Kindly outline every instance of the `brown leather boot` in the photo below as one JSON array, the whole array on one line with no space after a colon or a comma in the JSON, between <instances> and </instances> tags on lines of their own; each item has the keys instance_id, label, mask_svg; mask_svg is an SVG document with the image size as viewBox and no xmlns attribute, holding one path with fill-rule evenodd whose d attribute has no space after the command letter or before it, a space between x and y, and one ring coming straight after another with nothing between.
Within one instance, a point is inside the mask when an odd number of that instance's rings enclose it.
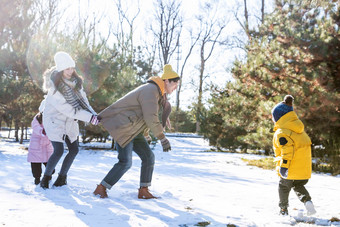
<instances>
[{"instance_id":1,"label":"brown leather boot","mask_svg":"<svg viewBox=\"0 0 340 227\"><path fill-rule=\"evenodd\" d=\"M138 195L139 200L140 199L157 199L159 198L154 196L149 192L148 187L140 187Z\"/></svg>"},{"instance_id":2,"label":"brown leather boot","mask_svg":"<svg viewBox=\"0 0 340 227\"><path fill-rule=\"evenodd\" d=\"M100 198L107 198L108 196L106 190L106 188L101 184L99 184L93 193L95 194L93 195L100 195Z\"/></svg>"}]
</instances>

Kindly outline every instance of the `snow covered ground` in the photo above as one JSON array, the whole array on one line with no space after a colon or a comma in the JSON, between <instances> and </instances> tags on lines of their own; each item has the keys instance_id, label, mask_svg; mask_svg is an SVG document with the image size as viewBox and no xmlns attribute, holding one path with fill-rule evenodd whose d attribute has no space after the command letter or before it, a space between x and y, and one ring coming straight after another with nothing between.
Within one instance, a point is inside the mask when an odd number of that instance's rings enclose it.
<instances>
[{"instance_id":1,"label":"snow covered ground","mask_svg":"<svg viewBox=\"0 0 340 227\"><path fill-rule=\"evenodd\" d=\"M61 187L44 190L38 186L34 186L29 163L26 161L28 141L21 145L5 138L0 138L0 226L116 226L120 227L129 226L145 226L149 227L176 226L186 227L193 226L292 226L340 226L340 222L331 222L330 219L340 219L340 178L321 174L313 174L311 179L307 185L318 213L310 218L306 216L303 204L298 200L293 191L290 196L290 217L282 217L278 215L278 177L274 171L248 166L241 160L242 157L251 158L260 158L258 156L211 152L203 152L209 149L208 143L201 138L169 137L172 147L172 151L164 154L159 143L154 148L156 163L152 185L149 190L161 199L154 200L137 200L137 191L139 182L140 160L136 154L133 158L133 166L113 188L108 191L109 198L102 199L92 194L96 186L111 168L116 161L116 151L106 150L99 147L109 147L110 144L91 143L98 148L87 150L82 143L82 148L69 172L68 185ZM52 184L56 178L57 174L53 174ZM61 161L57 167L56 172L60 170Z\"/></svg>"}]
</instances>

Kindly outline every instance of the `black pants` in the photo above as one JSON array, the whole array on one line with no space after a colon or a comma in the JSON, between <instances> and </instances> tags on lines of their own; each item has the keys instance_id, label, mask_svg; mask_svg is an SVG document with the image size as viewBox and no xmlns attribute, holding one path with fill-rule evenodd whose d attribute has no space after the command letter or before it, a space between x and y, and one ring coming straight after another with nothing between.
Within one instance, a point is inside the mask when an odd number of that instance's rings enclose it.
<instances>
[{"instance_id":1,"label":"black pants","mask_svg":"<svg viewBox=\"0 0 340 227\"><path fill-rule=\"evenodd\" d=\"M32 173L34 178L38 178L40 179L42 172L42 164L44 164L46 168L46 166L47 162L43 163L31 163L31 167Z\"/></svg>"},{"instance_id":2,"label":"black pants","mask_svg":"<svg viewBox=\"0 0 340 227\"><path fill-rule=\"evenodd\" d=\"M279 182L279 189L278 187L280 201L279 203L279 207L284 208L288 207L289 203L288 198L289 200L289 194L292 188L294 190L296 194L300 201L304 203L311 200L311 197L306 189L304 185L307 184L308 180L289 180L281 178Z\"/></svg>"},{"instance_id":3,"label":"black pants","mask_svg":"<svg viewBox=\"0 0 340 227\"><path fill-rule=\"evenodd\" d=\"M34 178L38 178L40 179L42 172L42 164L44 164L46 168L47 162L44 163L31 163L31 166L32 174ZM52 174L54 174L55 170L53 170Z\"/></svg>"}]
</instances>

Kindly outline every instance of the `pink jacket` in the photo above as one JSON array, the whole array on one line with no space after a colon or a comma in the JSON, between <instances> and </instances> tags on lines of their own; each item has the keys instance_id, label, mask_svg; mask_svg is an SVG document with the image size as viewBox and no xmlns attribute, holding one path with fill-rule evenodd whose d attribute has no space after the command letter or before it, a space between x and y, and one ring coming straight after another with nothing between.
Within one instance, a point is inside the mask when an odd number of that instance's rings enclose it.
<instances>
[{"instance_id":1,"label":"pink jacket","mask_svg":"<svg viewBox=\"0 0 340 227\"><path fill-rule=\"evenodd\" d=\"M51 156L53 152L53 148L52 144L46 135L43 134L43 125L39 123L35 116L31 124L32 130L32 134L30 139L30 143L28 149L28 154L27 161L29 162L38 163L42 163L47 162L50 156Z\"/></svg>"}]
</instances>

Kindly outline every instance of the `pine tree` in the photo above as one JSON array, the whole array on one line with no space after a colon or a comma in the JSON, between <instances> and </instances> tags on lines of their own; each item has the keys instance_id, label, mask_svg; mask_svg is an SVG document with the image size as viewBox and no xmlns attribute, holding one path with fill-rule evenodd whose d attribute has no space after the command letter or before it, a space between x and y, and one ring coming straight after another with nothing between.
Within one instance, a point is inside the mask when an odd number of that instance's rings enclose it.
<instances>
[{"instance_id":1,"label":"pine tree","mask_svg":"<svg viewBox=\"0 0 340 227\"><path fill-rule=\"evenodd\" d=\"M307 132L311 135L315 144L322 144L330 151L339 146L340 132L339 110L340 96L340 41L339 30L340 16L339 5L333 2L326 1L276 1L276 9L273 14L268 16L250 45L246 64L236 63L233 72L235 77L244 82L251 80L259 90L259 95L265 100L281 101L283 96L289 94L295 96L295 103L297 115L305 122Z\"/></svg>"},{"instance_id":2,"label":"pine tree","mask_svg":"<svg viewBox=\"0 0 340 227\"><path fill-rule=\"evenodd\" d=\"M15 136L17 141L19 141L19 137L18 132L20 127L23 129L30 125L33 116L37 111L40 101L38 97L42 97L42 93L37 89L35 87L31 80L28 70L26 60L26 51L28 47L30 38L33 34L32 25L34 17L30 10L33 6L33 1L9 1L5 0L0 2L1 14L3 19L0 23L0 61L1 93L1 97L0 101L2 110L7 119L13 119L15 126ZM23 143L23 132L21 135L20 142ZM36 109L33 113L31 107L36 107Z\"/></svg>"},{"instance_id":3,"label":"pine tree","mask_svg":"<svg viewBox=\"0 0 340 227\"><path fill-rule=\"evenodd\" d=\"M274 12L267 16L256 32L251 32L252 38L247 48L247 56L246 61L236 61L232 70L236 83L231 90L238 93L224 99L224 105L229 105L236 103L234 107L226 109L220 114L222 119L230 118L242 122L246 121L247 125L241 124L248 133L243 136L237 137L237 141L264 148L262 143L266 140L271 142L269 130L273 125L271 121L270 111L276 103L280 102L287 93L295 97L295 110L300 118L305 124L305 129L312 139L314 145L323 145L327 154L333 157L333 163L339 163L340 135L340 105L340 34L340 13L339 4L334 1L276 0ZM228 112L233 108L239 110L234 116ZM243 100L237 104L236 100ZM233 129L240 127L236 125ZM226 89L231 89L227 85ZM251 117L251 122L247 120Z\"/></svg>"}]
</instances>

